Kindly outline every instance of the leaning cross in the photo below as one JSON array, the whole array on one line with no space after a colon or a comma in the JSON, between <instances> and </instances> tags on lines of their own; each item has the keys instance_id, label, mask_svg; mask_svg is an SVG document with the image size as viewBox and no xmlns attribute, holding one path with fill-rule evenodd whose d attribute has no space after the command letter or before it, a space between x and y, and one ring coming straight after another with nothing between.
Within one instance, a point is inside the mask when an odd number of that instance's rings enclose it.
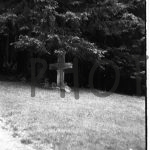
<instances>
[{"instance_id":1,"label":"leaning cross","mask_svg":"<svg viewBox=\"0 0 150 150\"><path fill-rule=\"evenodd\" d=\"M61 88L62 89L64 89L65 85L64 80L64 70L67 69L72 68L73 64L72 66L72 63L65 63L65 57L66 53L64 51L63 53L59 53L58 56L58 58L57 63L53 64L50 64L49 69L52 70L57 70L57 86Z\"/></svg>"}]
</instances>

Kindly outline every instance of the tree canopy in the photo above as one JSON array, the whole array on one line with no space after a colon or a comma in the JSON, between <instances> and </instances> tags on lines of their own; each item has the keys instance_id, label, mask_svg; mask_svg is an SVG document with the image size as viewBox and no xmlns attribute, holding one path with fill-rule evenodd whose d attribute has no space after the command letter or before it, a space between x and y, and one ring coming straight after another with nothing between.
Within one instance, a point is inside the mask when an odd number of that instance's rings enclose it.
<instances>
[{"instance_id":1,"label":"tree canopy","mask_svg":"<svg viewBox=\"0 0 150 150\"><path fill-rule=\"evenodd\" d=\"M56 50L63 49L72 57L76 56L83 62L94 64L95 63L99 63L107 75L107 63L105 64L100 63L100 60L107 58L117 64L120 70L122 78L126 77L130 78L134 76L136 78L137 73L136 66L136 62L140 62L140 72L145 71L145 53L146 55L145 36L145 1L141 0L79 0L29 0L9 0L0 2L0 33L1 37L9 37L9 44L14 47L16 51L29 51L32 49L33 52L38 54L42 53L48 56L53 55Z\"/></svg>"}]
</instances>

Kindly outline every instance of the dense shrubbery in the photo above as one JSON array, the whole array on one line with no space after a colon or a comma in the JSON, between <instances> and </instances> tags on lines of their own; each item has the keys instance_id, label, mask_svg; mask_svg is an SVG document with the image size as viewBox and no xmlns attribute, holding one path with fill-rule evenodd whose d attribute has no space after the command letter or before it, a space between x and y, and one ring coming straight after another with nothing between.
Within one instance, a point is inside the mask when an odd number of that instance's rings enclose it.
<instances>
[{"instance_id":1,"label":"dense shrubbery","mask_svg":"<svg viewBox=\"0 0 150 150\"><path fill-rule=\"evenodd\" d=\"M95 87L104 90L109 90L113 85L115 78L115 74L111 63L116 64L120 73L120 82L117 91L125 93L134 94L136 93L136 82L137 78L142 79L142 93L145 94L145 56L146 52L145 39L145 2L141 0L121 1L123 0L109 0L87 1L83 0L79 1L65 0L26 0L22 1L8 0L7 2L3 2L3 6L0 12L0 61L1 71L4 68L9 71L12 67L7 67L19 64L20 68L22 65L26 68L27 63L22 62L24 57L28 62L31 56L42 57L50 63L56 60L55 55L56 50L58 51L62 49L67 52L67 60L70 61L76 56L79 60L79 74L80 86L87 87L89 86L88 79L90 70L95 63L99 64L100 67L96 70L94 77L95 81ZM26 71L18 69L17 73L21 73L25 76ZM73 81L67 81L71 84Z\"/></svg>"}]
</instances>

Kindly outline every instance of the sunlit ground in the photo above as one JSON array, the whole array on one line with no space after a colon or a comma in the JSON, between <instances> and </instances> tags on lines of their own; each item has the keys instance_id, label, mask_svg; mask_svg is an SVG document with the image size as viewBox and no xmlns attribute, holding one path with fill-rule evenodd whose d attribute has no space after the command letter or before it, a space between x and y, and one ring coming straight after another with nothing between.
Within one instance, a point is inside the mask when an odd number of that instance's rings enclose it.
<instances>
[{"instance_id":1,"label":"sunlit ground","mask_svg":"<svg viewBox=\"0 0 150 150\"><path fill-rule=\"evenodd\" d=\"M74 97L74 93L72 92L66 95L64 99L60 98L60 94L58 90L48 90L36 88L36 95L33 99L31 96L31 90L30 86L17 83L0 82L0 116L6 120L6 124L10 127L13 132L12 136L16 138L20 138L20 143L27 144L34 148L38 150L49 150L53 149L64 150L132 150L145 150L145 97L134 97L116 94L112 94L106 98L98 97L94 96L90 90L80 90L80 99L76 100Z\"/></svg>"}]
</instances>

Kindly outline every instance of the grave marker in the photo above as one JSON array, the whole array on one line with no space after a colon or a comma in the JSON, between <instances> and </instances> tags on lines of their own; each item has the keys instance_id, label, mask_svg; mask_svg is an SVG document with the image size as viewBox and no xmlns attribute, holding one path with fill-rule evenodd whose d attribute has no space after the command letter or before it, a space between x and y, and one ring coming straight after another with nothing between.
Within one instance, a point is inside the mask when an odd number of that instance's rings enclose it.
<instances>
[{"instance_id":1,"label":"grave marker","mask_svg":"<svg viewBox=\"0 0 150 150\"><path fill-rule=\"evenodd\" d=\"M68 69L73 67L72 63L65 63L65 57L66 53L64 51L63 53L59 53L58 56L57 63L53 64L50 64L49 67L50 70L57 70L57 86L61 88L59 89L65 89L64 76L65 75L64 72L65 69Z\"/></svg>"}]
</instances>

